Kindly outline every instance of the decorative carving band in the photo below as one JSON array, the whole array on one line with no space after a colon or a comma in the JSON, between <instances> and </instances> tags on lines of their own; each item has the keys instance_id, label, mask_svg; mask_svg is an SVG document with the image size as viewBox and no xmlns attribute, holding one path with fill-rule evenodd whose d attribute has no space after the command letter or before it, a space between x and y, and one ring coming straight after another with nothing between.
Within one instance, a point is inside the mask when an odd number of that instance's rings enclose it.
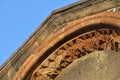
<instances>
[{"instance_id":1,"label":"decorative carving band","mask_svg":"<svg viewBox=\"0 0 120 80\"><path fill-rule=\"evenodd\" d=\"M75 60L92 52L96 50L100 50L98 51L105 50L113 50L117 51L120 50L120 33L119 31L114 29L102 28L103 29L99 29L93 30L91 31L80 35L68 41L62 45L56 50L41 64L40 65L34 72L32 75L31 80L54 80L57 75L65 68L71 63Z\"/></svg>"}]
</instances>

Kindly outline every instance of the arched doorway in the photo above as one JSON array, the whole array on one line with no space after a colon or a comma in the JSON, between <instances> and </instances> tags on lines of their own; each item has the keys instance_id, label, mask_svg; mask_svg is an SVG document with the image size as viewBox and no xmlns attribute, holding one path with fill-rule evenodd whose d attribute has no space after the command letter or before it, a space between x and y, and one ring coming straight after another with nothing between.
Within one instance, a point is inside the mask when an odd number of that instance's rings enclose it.
<instances>
[{"instance_id":1,"label":"arched doorway","mask_svg":"<svg viewBox=\"0 0 120 80\"><path fill-rule=\"evenodd\" d=\"M79 19L70 23L65 27L61 30L50 36L49 37L47 40L42 43L42 47L41 45L37 50L36 48L36 53L30 56L21 67L21 68L17 73L14 79L17 80L27 79L36 80L53 80L66 68L77 59L87 55L88 54L92 53L97 50L100 51L107 50L111 50L116 51L116 52L120 50L120 16L119 18L120 13L106 12L102 12L104 13L101 13L83 18L84 19Z\"/></svg>"}]
</instances>

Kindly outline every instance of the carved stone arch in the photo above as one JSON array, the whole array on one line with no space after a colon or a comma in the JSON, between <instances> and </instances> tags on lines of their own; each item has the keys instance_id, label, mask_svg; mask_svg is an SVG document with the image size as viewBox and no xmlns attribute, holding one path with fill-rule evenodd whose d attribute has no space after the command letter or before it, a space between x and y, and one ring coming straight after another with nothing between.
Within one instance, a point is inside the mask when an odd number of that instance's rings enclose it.
<instances>
[{"instance_id":1,"label":"carved stone arch","mask_svg":"<svg viewBox=\"0 0 120 80\"><path fill-rule=\"evenodd\" d=\"M51 80L55 79L56 76L60 74L59 73L76 59L80 58L80 57L88 54L95 51L96 50L110 50L119 51L120 49L120 13L118 12L103 12L98 14L90 16L80 19L76 20L72 22L68 23L69 24L62 29L54 34L50 35L46 41L44 41L34 53L35 54L30 55L29 57L20 68L15 77L14 76L14 80L30 79L31 77L31 80L39 79L40 80ZM71 52L73 53L70 53Z\"/></svg>"},{"instance_id":2,"label":"carved stone arch","mask_svg":"<svg viewBox=\"0 0 120 80\"><path fill-rule=\"evenodd\" d=\"M120 71L119 66L120 68L120 62L119 64L120 58L120 51L116 51L118 52L111 50L105 50L101 51L97 51L91 52L91 53L86 55L86 56L79 58L73 62L67 67L63 70L62 71L54 80L119 80L120 78L120 74L119 76Z\"/></svg>"}]
</instances>

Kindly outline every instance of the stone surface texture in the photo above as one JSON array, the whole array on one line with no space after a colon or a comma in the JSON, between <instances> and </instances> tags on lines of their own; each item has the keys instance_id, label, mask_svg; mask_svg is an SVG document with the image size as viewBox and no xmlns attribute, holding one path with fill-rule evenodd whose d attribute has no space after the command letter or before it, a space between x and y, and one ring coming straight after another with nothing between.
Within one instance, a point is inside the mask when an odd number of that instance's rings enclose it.
<instances>
[{"instance_id":1,"label":"stone surface texture","mask_svg":"<svg viewBox=\"0 0 120 80\"><path fill-rule=\"evenodd\" d=\"M78 59L71 64L64 70L60 73L60 75L54 80L120 80L120 68L119 70L120 65L119 60L120 62L120 51L116 52L117 51L94 51L96 52L92 52L92 53L80 58L81 59Z\"/></svg>"},{"instance_id":2,"label":"stone surface texture","mask_svg":"<svg viewBox=\"0 0 120 80\"><path fill-rule=\"evenodd\" d=\"M98 28L103 26L101 25L99 25L97 29L87 32L76 37L71 40L68 41L61 46L55 51L42 63L40 65L34 72L32 77L30 78L33 80L41 79L42 80L54 80L56 76L58 76L66 67L77 59L92 53L93 52L97 50L101 51L104 50L110 50L119 51L120 49L120 32L116 30L110 29L105 28L105 24L103 30L101 27L100 29Z\"/></svg>"},{"instance_id":3,"label":"stone surface texture","mask_svg":"<svg viewBox=\"0 0 120 80\"><path fill-rule=\"evenodd\" d=\"M83 0L67 6L54 11L48 17L34 32L23 44L20 48L18 48L14 54L0 67L0 80L40 80L41 76L41 70L39 75L39 67L42 65L43 68L48 66L47 61L48 59L51 63L50 68L57 68L53 65L55 65L54 61L56 60L60 68L61 60L62 58L63 60L63 56L65 57L68 55L64 54L63 54L59 56L54 60L53 56L51 60L50 55L52 55L56 52L55 51L60 50L60 46L64 45L64 48L67 48L66 43L71 41L71 43L73 39L77 40L75 37L80 36L83 41L81 44L84 47L80 47L80 49L75 48L73 48L79 52L79 50L82 50L82 55L86 54L86 52L94 52L94 48L96 50L95 48L86 47L87 43L92 43L88 41L90 40L84 40L85 39L89 37L92 39L92 35L93 34L89 35L89 32L93 31L94 33L98 31L99 33L99 30L103 32L100 33L101 38L108 38L104 41L100 41L101 46L97 46L97 48L104 50L110 50L119 51L120 37L119 39L120 29L120 0ZM55 79L56 75L57 75L61 73L62 69L60 69L60 72L51 71L48 75L49 69L45 72L43 71L42 75L44 75L41 80L51 80ZM73 62L74 58L76 59L80 58L79 55L75 53L78 56L74 56L73 60L69 59L67 59L71 61L67 63L67 64L62 66L62 67L67 68L68 64L69 63L70 64ZM50 77L50 78L47 77L43 78L46 75ZM96 42L95 44L91 44L95 46ZM105 36L101 36L105 34ZM72 45L72 43L69 44ZM44 65L41 64L45 63L44 64ZM99 44L99 39L98 42ZM105 45L108 44L110 45Z\"/></svg>"}]
</instances>

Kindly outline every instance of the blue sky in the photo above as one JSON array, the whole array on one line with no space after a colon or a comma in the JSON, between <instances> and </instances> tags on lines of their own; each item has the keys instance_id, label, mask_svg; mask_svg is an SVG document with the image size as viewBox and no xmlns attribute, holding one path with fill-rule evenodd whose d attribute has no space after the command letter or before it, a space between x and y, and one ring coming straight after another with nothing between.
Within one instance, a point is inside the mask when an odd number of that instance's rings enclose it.
<instances>
[{"instance_id":1,"label":"blue sky","mask_svg":"<svg viewBox=\"0 0 120 80\"><path fill-rule=\"evenodd\" d=\"M59 8L75 2L79 0L0 0L0 65L2 65L12 54L32 33L40 24L51 12L52 11Z\"/></svg>"}]
</instances>

